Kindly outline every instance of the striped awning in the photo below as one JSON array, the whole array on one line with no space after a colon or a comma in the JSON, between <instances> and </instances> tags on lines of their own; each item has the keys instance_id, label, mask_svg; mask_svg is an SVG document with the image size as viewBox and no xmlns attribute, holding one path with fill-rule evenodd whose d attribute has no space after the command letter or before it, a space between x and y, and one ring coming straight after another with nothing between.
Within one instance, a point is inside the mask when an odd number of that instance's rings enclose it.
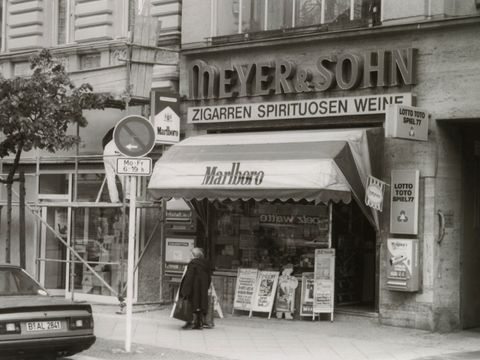
<instances>
[{"instance_id":1,"label":"striped awning","mask_svg":"<svg viewBox=\"0 0 480 360\"><path fill-rule=\"evenodd\" d=\"M350 203L352 194L361 206L365 197L366 176L370 174L370 161L366 129L353 130L310 130L200 135L188 138L169 148L156 163L148 187L152 194L158 198L172 198L220 200L254 199L259 200L305 200L317 203L340 202Z\"/></svg>"}]
</instances>

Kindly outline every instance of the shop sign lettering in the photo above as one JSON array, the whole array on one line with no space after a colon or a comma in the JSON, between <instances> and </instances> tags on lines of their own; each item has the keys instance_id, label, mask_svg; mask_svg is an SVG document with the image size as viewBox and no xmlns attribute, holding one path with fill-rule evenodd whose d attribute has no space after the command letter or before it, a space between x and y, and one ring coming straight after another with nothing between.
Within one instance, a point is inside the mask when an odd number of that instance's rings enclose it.
<instances>
[{"instance_id":1,"label":"shop sign lettering","mask_svg":"<svg viewBox=\"0 0 480 360\"><path fill-rule=\"evenodd\" d=\"M419 170L392 170L391 196L390 233L416 235L418 231L418 204L419 198L418 194L419 182Z\"/></svg>"},{"instance_id":2,"label":"shop sign lettering","mask_svg":"<svg viewBox=\"0 0 480 360\"><path fill-rule=\"evenodd\" d=\"M292 215L267 214L261 214L259 220L260 223L267 224L301 224L306 225L310 224L319 225L322 230L328 230L328 219L323 218L316 216L312 216L304 215L300 216Z\"/></svg>"},{"instance_id":3,"label":"shop sign lettering","mask_svg":"<svg viewBox=\"0 0 480 360\"><path fill-rule=\"evenodd\" d=\"M410 183L400 183L394 185L394 195L392 199L392 201L410 202L413 202L415 199L413 191L414 191L414 184Z\"/></svg>"},{"instance_id":4,"label":"shop sign lettering","mask_svg":"<svg viewBox=\"0 0 480 360\"><path fill-rule=\"evenodd\" d=\"M235 104L210 106L192 107L188 107L187 119L188 123L206 123L240 121L277 120L296 118L313 118L356 115L383 114L391 104L401 104L410 105L412 101L412 97L411 93L396 93L379 95L318 99L261 103Z\"/></svg>"},{"instance_id":5,"label":"shop sign lettering","mask_svg":"<svg viewBox=\"0 0 480 360\"><path fill-rule=\"evenodd\" d=\"M241 162L233 162L230 171L223 171L219 170L217 166L207 166L205 172L203 180L202 185L258 185L262 184L265 175L264 171L260 170L240 170Z\"/></svg>"},{"instance_id":6,"label":"shop sign lettering","mask_svg":"<svg viewBox=\"0 0 480 360\"><path fill-rule=\"evenodd\" d=\"M299 67L292 61L280 59L273 61L262 61L246 63L239 63L222 67L223 66L209 64L202 60L193 61L189 67L189 99L194 100L228 98L251 96L258 96L315 92L323 92L331 89L350 90L357 88L398 87L415 84L415 65L416 49L408 48L407 49L377 50L369 51L359 54L347 52L338 54L330 54L322 55L315 59L314 66L310 67Z\"/></svg>"}]
</instances>

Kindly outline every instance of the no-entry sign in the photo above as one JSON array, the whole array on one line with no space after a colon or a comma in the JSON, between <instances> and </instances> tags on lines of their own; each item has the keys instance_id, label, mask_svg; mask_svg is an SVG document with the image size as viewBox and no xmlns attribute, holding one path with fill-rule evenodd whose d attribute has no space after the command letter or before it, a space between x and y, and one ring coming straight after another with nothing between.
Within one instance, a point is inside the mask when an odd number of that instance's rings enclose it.
<instances>
[{"instance_id":1,"label":"no-entry sign","mask_svg":"<svg viewBox=\"0 0 480 360\"><path fill-rule=\"evenodd\" d=\"M115 144L120 152L127 157L140 157L144 156L150 152L155 144L155 132L153 126L149 120L141 116L133 115L121 119L114 129L113 137Z\"/></svg>"}]
</instances>

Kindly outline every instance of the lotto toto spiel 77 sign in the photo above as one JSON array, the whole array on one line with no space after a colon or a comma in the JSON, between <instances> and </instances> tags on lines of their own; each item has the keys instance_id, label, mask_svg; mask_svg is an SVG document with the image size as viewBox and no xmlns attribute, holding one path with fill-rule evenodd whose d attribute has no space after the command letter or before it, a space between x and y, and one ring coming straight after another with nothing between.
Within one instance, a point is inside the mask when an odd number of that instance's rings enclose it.
<instances>
[{"instance_id":1,"label":"lotto toto spiel 77 sign","mask_svg":"<svg viewBox=\"0 0 480 360\"><path fill-rule=\"evenodd\" d=\"M418 228L419 174L419 170L393 170L391 178L391 198L390 221L390 232L396 234L403 234L418 235Z\"/></svg>"}]
</instances>

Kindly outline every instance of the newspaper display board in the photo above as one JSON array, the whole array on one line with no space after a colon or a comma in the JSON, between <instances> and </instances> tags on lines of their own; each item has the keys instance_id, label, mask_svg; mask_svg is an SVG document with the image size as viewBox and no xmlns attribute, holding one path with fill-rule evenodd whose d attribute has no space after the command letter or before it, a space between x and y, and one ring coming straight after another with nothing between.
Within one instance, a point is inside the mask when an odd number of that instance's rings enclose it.
<instances>
[{"instance_id":1,"label":"newspaper display board","mask_svg":"<svg viewBox=\"0 0 480 360\"><path fill-rule=\"evenodd\" d=\"M314 320L316 314L325 313L330 313L331 321L333 321L334 301L334 285L335 263L335 249L315 249L314 281L313 313L312 316Z\"/></svg>"},{"instance_id":2,"label":"newspaper display board","mask_svg":"<svg viewBox=\"0 0 480 360\"><path fill-rule=\"evenodd\" d=\"M270 319L273 307L277 286L278 284L279 272L273 271L260 271L258 274L254 295L254 301L251 308L250 312L249 317L251 317L253 312L268 312L269 314L268 318Z\"/></svg>"},{"instance_id":3,"label":"newspaper display board","mask_svg":"<svg viewBox=\"0 0 480 360\"><path fill-rule=\"evenodd\" d=\"M240 268L239 267L237 276L236 286L232 314L234 310L250 311L252 306L258 273L258 269Z\"/></svg>"},{"instance_id":4,"label":"newspaper display board","mask_svg":"<svg viewBox=\"0 0 480 360\"><path fill-rule=\"evenodd\" d=\"M300 316L312 316L313 314L314 287L314 272L303 272L302 275L301 301L300 306Z\"/></svg>"}]
</instances>

